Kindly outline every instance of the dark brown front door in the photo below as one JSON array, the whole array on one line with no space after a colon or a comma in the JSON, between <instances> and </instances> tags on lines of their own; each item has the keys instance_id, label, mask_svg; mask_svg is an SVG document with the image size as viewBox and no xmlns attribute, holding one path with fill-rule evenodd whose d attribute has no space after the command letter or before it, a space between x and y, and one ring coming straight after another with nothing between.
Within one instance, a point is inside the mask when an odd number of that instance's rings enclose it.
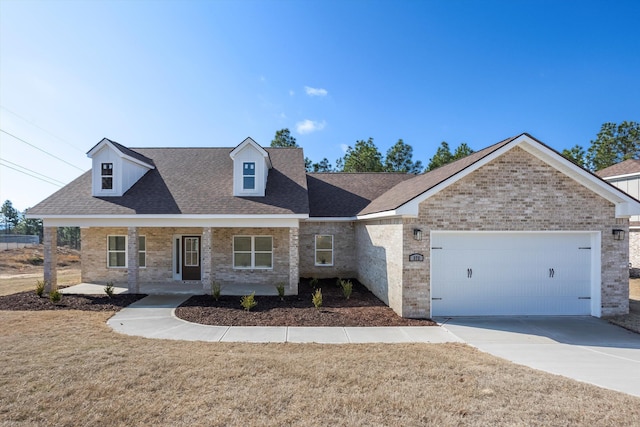
<instances>
[{"instance_id":1,"label":"dark brown front door","mask_svg":"<svg viewBox=\"0 0 640 427\"><path fill-rule=\"evenodd\" d=\"M183 236L182 239L182 280L201 280L200 252L200 237L196 236Z\"/></svg>"}]
</instances>

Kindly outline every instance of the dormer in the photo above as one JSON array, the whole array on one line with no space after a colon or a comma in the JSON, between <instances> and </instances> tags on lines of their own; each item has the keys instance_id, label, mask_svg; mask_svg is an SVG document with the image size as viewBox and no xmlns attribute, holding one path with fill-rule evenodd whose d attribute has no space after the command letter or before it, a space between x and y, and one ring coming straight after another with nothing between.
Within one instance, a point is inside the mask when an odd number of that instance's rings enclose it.
<instances>
[{"instance_id":1,"label":"dormer","mask_svg":"<svg viewBox=\"0 0 640 427\"><path fill-rule=\"evenodd\" d=\"M154 168L153 161L142 155L117 143L106 138L104 138L86 154L92 161L92 195L96 197L116 197L121 196L143 176L147 172Z\"/></svg>"},{"instance_id":2,"label":"dormer","mask_svg":"<svg viewBox=\"0 0 640 427\"><path fill-rule=\"evenodd\" d=\"M234 149L230 152L230 156L233 161L233 196L258 197L264 197L267 181L268 172L272 165L268 153L252 139L248 137Z\"/></svg>"}]
</instances>

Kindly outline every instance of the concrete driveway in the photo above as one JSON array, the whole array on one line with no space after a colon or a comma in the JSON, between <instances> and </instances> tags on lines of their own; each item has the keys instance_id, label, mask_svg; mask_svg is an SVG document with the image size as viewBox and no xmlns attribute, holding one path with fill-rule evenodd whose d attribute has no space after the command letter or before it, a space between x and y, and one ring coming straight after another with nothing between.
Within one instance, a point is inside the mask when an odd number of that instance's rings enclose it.
<instances>
[{"instance_id":1,"label":"concrete driveway","mask_svg":"<svg viewBox=\"0 0 640 427\"><path fill-rule=\"evenodd\" d=\"M483 351L516 363L610 389L619 391L640 397L640 335L611 324L601 319L590 317L574 317L532 316L530 317L488 317L437 319L448 331L469 344Z\"/></svg>"}]
</instances>

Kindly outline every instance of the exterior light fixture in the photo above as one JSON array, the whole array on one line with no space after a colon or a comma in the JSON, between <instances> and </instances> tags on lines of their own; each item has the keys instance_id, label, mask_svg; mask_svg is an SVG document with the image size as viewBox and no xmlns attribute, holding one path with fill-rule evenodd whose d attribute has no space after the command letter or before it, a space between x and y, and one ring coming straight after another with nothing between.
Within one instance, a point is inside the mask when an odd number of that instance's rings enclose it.
<instances>
[{"instance_id":1,"label":"exterior light fixture","mask_svg":"<svg viewBox=\"0 0 640 427\"><path fill-rule=\"evenodd\" d=\"M413 229L413 234L414 240L421 241L422 239L422 230L420 229Z\"/></svg>"},{"instance_id":2,"label":"exterior light fixture","mask_svg":"<svg viewBox=\"0 0 640 427\"><path fill-rule=\"evenodd\" d=\"M625 231L621 229L613 229L613 232L614 240L620 240L618 241L624 240L625 235Z\"/></svg>"}]
</instances>

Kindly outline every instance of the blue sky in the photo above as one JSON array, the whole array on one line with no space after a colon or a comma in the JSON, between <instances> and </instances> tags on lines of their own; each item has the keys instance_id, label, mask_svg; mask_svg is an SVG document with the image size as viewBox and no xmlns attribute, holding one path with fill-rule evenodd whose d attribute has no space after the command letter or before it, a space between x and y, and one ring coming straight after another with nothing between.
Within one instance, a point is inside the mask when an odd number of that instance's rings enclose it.
<instances>
[{"instance_id":1,"label":"blue sky","mask_svg":"<svg viewBox=\"0 0 640 427\"><path fill-rule=\"evenodd\" d=\"M326 156L333 165L346 147L371 136L383 154L400 138L414 147L414 159L427 163L443 140L453 148L464 141L476 150L525 131L559 150L578 144L587 147L605 121L640 120L640 35L638 28L640 1L453 1L28 1L0 0L0 200L10 199L19 210L32 206L91 167L85 153L105 136L128 147L167 146L235 146L248 136L267 147L278 129L289 128L309 158L317 162ZM57 186L15 171L23 167L57 181Z\"/></svg>"}]
</instances>

